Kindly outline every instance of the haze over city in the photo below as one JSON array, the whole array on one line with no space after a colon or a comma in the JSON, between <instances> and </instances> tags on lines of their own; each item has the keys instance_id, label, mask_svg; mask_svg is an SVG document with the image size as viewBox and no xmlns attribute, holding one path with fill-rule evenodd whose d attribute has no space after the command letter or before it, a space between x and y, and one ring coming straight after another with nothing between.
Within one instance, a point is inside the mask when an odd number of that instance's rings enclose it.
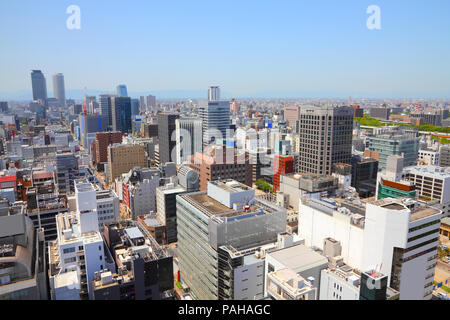
<instances>
[{"instance_id":1,"label":"haze over city","mask_svg":"<svg viewBox=\"0 0 450 320\"><path fill-rule=\"evenodd\" d=\"M450 43L448 39L450 3L446 1L376 1L381 10L381 30L369 30L366 26L368 1L316 1L312 2L290 1L277 2L273 1L138 1L128 2L80 1L4 1L0 3L0 34L4 49L0 53L0 96L6 99L30 99L31 84L27 76L32 69L41 69L47 76L59 72L64 73L69 97L82 98L85 85L94 93L113 91L117 82L127 83L130 93L136 95L152 92L163 98L204 98L204 88L212 84L219 84L224 88L223 97L335 97L402 98L448 98L450 94ZM72 31L66 27L67 9L73 3L81 10L81 29Z\"/></svg>"}]
</instances>

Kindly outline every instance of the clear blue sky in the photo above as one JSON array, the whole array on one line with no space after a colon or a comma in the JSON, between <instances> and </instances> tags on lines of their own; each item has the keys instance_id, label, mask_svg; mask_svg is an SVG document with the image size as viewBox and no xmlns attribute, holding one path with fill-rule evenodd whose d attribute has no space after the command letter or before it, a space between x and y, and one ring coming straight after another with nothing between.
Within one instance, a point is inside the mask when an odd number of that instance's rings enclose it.
<instances>
[{"instance_id":1,"label":"clear blue sky","mask_svg":"<svg viewBox=\"0 0 450 320\"><path fill-rule=\"evenodd\" d=\"M220 85L223 91L239 96L291 92L314 96L429 97L450 98L450 0L418 1L333 0L303 1L234 0L213 1L193 0L165 1L47 0L0 1L0 94L31 90L30 69L40 69L46 74L48 91L52 91L51 75L61 71L65 76L67 90L78 90L86 86L93 89L111 91L119 84L126 83L129 92L168 90L206 90L209 85ZM366 9L371 3L381 7L381 30L368 30ZM66 8L73 3L81 8L81 30L68 30Z\"/></svg>"}]
</instances>

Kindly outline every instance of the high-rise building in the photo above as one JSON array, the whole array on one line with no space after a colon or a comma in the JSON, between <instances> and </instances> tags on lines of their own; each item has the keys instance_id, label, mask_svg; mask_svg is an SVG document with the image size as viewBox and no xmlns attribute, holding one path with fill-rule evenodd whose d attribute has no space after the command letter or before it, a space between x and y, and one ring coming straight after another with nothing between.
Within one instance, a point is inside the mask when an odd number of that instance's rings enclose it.
<instances>
[{"instance_id":1,"label":"high-rise building","mask_svg":"<svg viewBox=\"0 0 450 320\"><path fill-rule=\"evenodd\" d=\"M91 145L95 138L97 132L107 131L108 125L108 120L107 116L103 115L95 114L87 114L89 115L80 114L79 117L80 139L81 143L89 153L91 150Z\"/></svg>"},{"instance_id":2,"label":"high-rise building","mask_svg":"<svg viewBox=\"0 0 450 320\"><path fill-rule=\"evenodd\" d=\"M415 136L415 134L411 134L407 132L399 131L394 131L372 136L369 137L369 150L374 151L379 153L378 160L380 169L384 170L386 169L387 159L390 155L403 155L404 161L404 166L413 166L417 164L419 145L420 138Z\"/></svg>"},{"instance_id":3,"label":"high-rise building","mask_svg":"<svg viewBox=\"0 0 450 320\"><path fill-rule=\"evenodd\" d=\"M31 74L32 88L33 96L33 100L37 101L38 100L42 100L46 104L47 96L46 80L43 73L39 70L32 70Z\"/></svg>"},{"instance_id":4,"label":"high-rise building","mask_svg":"<svg viewBox=\"0 0 450 320\"><path fill-rule=\"evenodd\" d=\"M65 89L64 79L64 75L62 73L58 73L58 74L53 75L53 92L54 96L58 101L60 106L65 106L66 104Z\"/></svg>"},{"instance_id":5,"label":"high-rise building","mask_svg":"<svg viewBox=\"0 0 450 320\"><path fill-rule=\"evenodd\" d=\"M156 97L152 95L148 95L147 97L146 95L146 104L145 104L147 111L155 111L156 107Z\"/></svg>"},{"instance_id":6,"label":"high-rise building","mask_svg":"<svg viewBox=\"0 0 450 320\"><path fill-rule=\"evenodd\" d=\"M95 145L95 153L93 159L96 164L107 162L107 150L108 146L117 143L122 143L122 133L117 131L115 132L97 132L95 136L96 136Z\"/></svg>"},{"instance_id":7,"label":"high-rise building","mask_svg":"<svg viewBox=\"0 0 450 320\"><path fill-rule=\"evenodd\" d=\"M185 118L181 119L175 119L176 133L176 163L181 164L187 161L191 160L191 156L195 155L197 152L202 153L202 123L201 119L193 118Z\"/></svg>"},{"instance_id":8,"label":"high-rise building","mask_svg":"<svg viewBox=\"0 0 450 320\"><path fill-rule=\"evenodd\" d=\"M176 162L176 143L175 130L176 128L175 121L180 118L178 114L169 114L163 113L158 115L158 130L159 152L159 163L163 164L167 162Z\"/></svg>"},{"instance_id":9,"label":"high-rise building","mask_svg":"<svg viewBox=\"0 0 450 320\"><path fill-rule=\"evenodd\" d=\"M127 89L126 85L122 84L123 85L118 85L116 88L116 94L120 97L128 97Z\"/></svg>"},{"instance_id":10,"label":"high-rise building","mask_svg":"<svg viewBox=\"0 0 450 320\"><path fill-rule=\"evenodd\" d=\"M220 87L218 86L211 86L208 90L208 101L219 101L220 99Z\"/></svg>"},{"instance_id":11,"label":"high-rise building","mask_svg":"<svg viewBox=\"0 0 450 320\"><path fill-rule=\"evenodd\" d=\"M108 146L108 166L109 170L108 175L108 179L111 183L116 178L122 174L127 172L135 167L145 168L147 163L146 157L145 146L141 145L121 144L114 144Z\"/></svg>"},{"instance_id":12,"label":"high-rise building","mask_svg":"<svg viewBox=\"0 0 450 320\"><path fill-rule=\"evenodd\" d=\"M203 134L203 145L208 145L211 143L221 139L224 140L227 136L227 131L230 127L231 120L230 119L230 106L229 101L222 101L215 100L211 101L208 101L207 105L200 106L200 115L202 120Z\"/></svg>"},{"instance_id":13,"label":"high-rise building","mask_svg":"<svg viewBox=\"0 0 450 320\"><path fill-rule=\"evenodd\" d=\"M341 255L344 262L360 270L376 270L388 276L388 282L390 287L400 292L400 300L419 300L430 299L433 287L434 268L436 264L440 219L442 215L440 210L422 204L414 200L386 198L365 203L359 200L355 201L354 195L342 193L338 198L316 194L303 195L300 199L299 216L299 236L305 239L305 245L324 249L324 239L331 237L340 243L342 247Z\"/></svg>"},{"instance_id":14,"label":"high-rise building","mask_svg":"<svg viewBox=\"0 0 450 320\"><path fill-rule=\"evenodd\" d=\"M114 96L116 97L111 97L112 121L112 131L120 131L123 133L131 133L132 131L131 103L131 99L128 97L120 97Z\"/></svg>"},{"instance_id":15,"label":"high-rise building","mask_svg":"<svg viewBox=\"0 0 450 320\"><path fill-rule=\"evenodd\" d=\"M92 184L82 181L78 181L75 186L76 208L76 212L57 215L57 231L58 235L56 240L49 243L49 259L50 269L49 276L52 299L93 299L93 282L95 273L106 268L111 269L115 268L115 264L107 249L105 249L103 240L99 230L97 210L96 192Z\"/></svg>"},{"instance_id":16,"label":"high-rise building","mask_svg":"<svg viewBox=\"0 0 450 320\"><path fill-rule=\"evenodd\" d=\"M352 155L353 115L353 109L348 107L302 107L300 113L300 121L299 168L298 172L303 173L331 174L334 163L345 163L350 164Z\"/></svg>"},{"instance_id":17,"label":"high-rise building","mask_svg":"<svg viewBox=\"0 0 450 320\"><path fill-rule=\"evenodd\" d=\"M99 95L99 100L100 114L108 116L108 127L112 129L113 122L112 119L112 109L111 98L115 96L115 95L106 94L103 94Z\"/></svg>"},{"instance_id":18,"label":"high-rise building","mask_svg":"<svg viewBox=\"0 0 450 320\"><path fill-rule=\"evenodd\" d=\"M0 101L0 112L5 113L8 111L8 102L4 101Z\"/></svg>"},{"instance_id":19,"label":"high-rise building","mask_svg":"<svg viewBox=\"0 0 450 320\"><path fill-rule=\"evenodd\" d=\"M139 115L140 113L140 104L139 99L131 99L131 114L132 116Z\"/></svg>"},{"instance_id":20,"label":"high-rise building","mask_svg":"<svg viewBox=\"0 0 450 320\"><path fill-rule=\"evenodd\" d=\"M178 255L181 280L189 286L193 295L197 298L203 300L231 299L235 297L239 299L251 299L262 298L263 281L250 281L255 287L249 288L250 284L242 283L246 275L250 277L257 273L262 274L261 270L256 264L250 273L248 268L230 266L227 262L231 260L226 259L226 251L230 252L233 258L235 253L242 249L275 241L279 233L285 232L286 226L286 211L254 196L254 190L233 180L222 180L208 183L207 191L185 193L177 196L177 219ZM241 290L232 290L240 286ZM258 287L260 294L256 294Z\"/></svg>"}]
</instances>

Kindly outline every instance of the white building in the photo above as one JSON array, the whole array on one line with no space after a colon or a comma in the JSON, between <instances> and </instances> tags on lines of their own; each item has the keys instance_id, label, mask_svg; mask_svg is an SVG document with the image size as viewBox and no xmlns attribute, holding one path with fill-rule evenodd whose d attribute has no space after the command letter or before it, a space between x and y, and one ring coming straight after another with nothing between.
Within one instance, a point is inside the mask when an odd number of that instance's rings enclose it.
<instances>
[{"instance_id":1,"label":"white building","mask_svg":"<svg viewBox=\"0 0 450 320\"><path fill-rule=\"evenodd\" d=\"M317 288L312 286L312 284L297 273L288 268L285 268L269 273L267 279L267 292L270 297L276 300L317 300Z\"/></svg>"},{"instance_id":2,"label":"white building","mask_svg":"<svg viewBox=\"0 0 450 320\"><path fill-rule=\"evenodd\" d=\"M328 259L322 255L302 244L303 241L292 245L287 245L279 249L270 251L266 254L265 265L265 279L267 279L267 284L265 288L265 296L269 294L270 287L269 274L285 269L288 269L297 274L308 281L304 283L308 287L317 287L320 282L320 272L328 267ZM271 282L280 286L282 281L276 277L276 275L272 277ZM313 295L307 299L317 299L317 293L307 293ZM287 277L286 271L279 275L282 279ZM300 294L302 295L307 294L303 290ZM284 289L287 290L286 286Z\"/></svg>"},{"instance_id":3,"label":"white building","mask_svg":"<svg viewBox=\"0 0 450 320\"><path fill-rule=\"evenodd\" d=\"M441 154L437 151L420 149L418 153L418 165L422 164L427 165L439 165L440 155Z\"/></svg>"},{"instance_id":4,"label":"white building","mask_svg":"<svg viewBox=\"0 0 450 320\"><path fill-rule=\"evenodd\" d=\"M305 245L323 249L324 239L330 237L340 242L342 248L341 253L344 262L360 270L367 270L382 266L380 271L384 274L388 275L390 288L400 291L400 299L430 299L436 257L441 211L431 207L419 205L418 201L395 199L389 198L367 203L365 211L361 212L362 204L340 198L331 199L318 196L314 197L301 197L299 208L299 236L305 239Z\"/></svg>"},{"instance_id":5,"label":"white building","mask_svg":"<svg viewBox=\"0 0 450 320\"><path fill-rule=\"evenodd\" d=\"M109 223L118 222L120 219L120 209L119 198L113 190L97 190L96 194L97 206L98 223L100 232L103 233L103 225Z\"/></svg>"},{"instance_id":6,"label":"white building","mask_svg":"<svg viewBox=\"0 0 450 320\"><path fill-rule=\"evenodd\" d=\"M74 274L71 276L63 275L68 272L76 272L79 278L80 296L85 299L88 296L92 300L92 281L94 278L94 273L105 268L114 268L114 263L105 250L103 240L99 230L97 210L96 192L91 183L81 182L79 181L75 183L75 191L77 211L68 213L60 214L56 217L57 227L57 239L49 244L49 261L50 266L49 275L52 299L73 295L74 286L79 286L74 280ZM64 278L70 278L70 281Z\"/></svg>"}]
</instances>

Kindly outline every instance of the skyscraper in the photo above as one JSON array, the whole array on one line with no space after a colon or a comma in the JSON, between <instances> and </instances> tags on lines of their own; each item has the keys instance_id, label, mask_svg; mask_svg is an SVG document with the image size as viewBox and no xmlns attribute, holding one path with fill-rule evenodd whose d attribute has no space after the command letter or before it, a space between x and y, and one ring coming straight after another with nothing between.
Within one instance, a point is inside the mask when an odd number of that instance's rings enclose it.
<instances>
[{"instance_id":1,"label":"skyscraper","mask_svg":"<svg viewBox=\"0 0 450 320\"><path fill-rule=\"evenodd\" d=\"M46 80L41 70L32 70L31 74L32 88L33 96L33 100L41 100L45 102L46 102L47 98L47 95Z\"/></svg>"},{"instance_id":2,"label":"skyscraper","mask_svg":"<svg viewBox=\"0 0 450 320\"><path fill-rule=\"evenodd\" d=\"M132 116L141 114L140 113L140 106L139 99L131 99L131 114Z\"/></svg>"},{"instance_id":3,"label":"skyscraper","mask_svg":"<svg viewBox=\"0 0 450 320\"><path fill-rule=\"evenodd\" d=\"M108 125L111 129L112 127L112 111L111 98L115 96L116 95L106 94L100 94L99 96L99 100L100 114L108 116Z\"/></svg>"},{"instance_id":4,"label":"skyscraper","mask_svg":"<svg viewBox=\"0 0 450 320\"><path fill-rule=\"evenodd\" d=\"M65 91L64 76L61 72L57 74L53 75L53 92L54 96L58 101L61 107L66 105Z\"/></svg>"},{"instance_id":5,"label":"skyscraper","mask_svg":"<svg viewBox=\"0 0 450 320\"><path fill-rule=\"evenodd\" d=\"M156 97L152 95L148 95L146 98L146 107L147 111L151 111L155 110L156 106Z\"/></svg>"},{"instance_id":6,"label":"skyscraper","mask_svg":"<svg viewBox=\"0 0 450 320\"><path fill-rule=\"evenodd\" d=\"M116 87L117 95L120 97L128 97L127 89L126 85L122 84L123 85L119 85Z\"/></svg>"},{"instance_id":7,"label":"skyscraper","mask_svg":"<svg viewBox=\"0 0 450 320\"><path fill-rule=\"evenodd\" d=\"M299 160L299 173L332 174L332 167L334 163L351 163L352 151L353 108L345 107L322 107L310 106L308 107L302 107L300 113L299 131L300 135L299 151L300 155Z\"/></svg>"},{"instance_id":8,"label":"skyscraper","mask_svg":"<svg viewBox=\"0 0 450 320\"><path fill-rule=\"evenodd\" d=\"M131 106L131 99L128 97L111 97L112 121L112 131L120 131L123 133L132 133Z\"/></svg>"},{"instance_id":9,"label":"skyscraper","mask_svg":"<svg viewBox=\"0 0 450 320\"><path fill-rule=\"evenodd\" d=\"M187 118L183 119L179 119L175 120L176 130L176 163L179 164L189 160L190 156L194 156L197 152L202 153L202 123L201 119L193 118Z\"/></svg>"},{"instance_id":10,"label":"skyscraper","mask_svg":"<svg viewBox=\"0 0 450 320\"><path fill-rule=\"evenodd\" d=\"M174 133L176 128L175 123L176 119L180 119L178 114L158 114L158 133L160 165L168 162L174 162L176 161L175 157L172 157L172 152L175 151L176 142ZM172 135L174 139L172 141Z\"/></svg>"},{"instance_id":11,"label":"skyscraper","mask_svg":"<svg viewBox=\"0 0 450 320\"><path fill-rule=\"evenodd\" d=\"M220 100L220 87L218 86L211 86L208 91L208 101L216 101Z\"/></svg>"},{"instance_id":12,"label":"skyscraper","mask_svg":"<svg viewBox=\"0 0 450 320\"><path fill-rule=\"evenodd\" d=\"M229 101L208 101L208 105L200 106L200 115L202 119L203 135L203 144L208 145L212 142L218 139L226 139L227 131L230 127L230 106Z\"/></svg>"}]
</instances>

